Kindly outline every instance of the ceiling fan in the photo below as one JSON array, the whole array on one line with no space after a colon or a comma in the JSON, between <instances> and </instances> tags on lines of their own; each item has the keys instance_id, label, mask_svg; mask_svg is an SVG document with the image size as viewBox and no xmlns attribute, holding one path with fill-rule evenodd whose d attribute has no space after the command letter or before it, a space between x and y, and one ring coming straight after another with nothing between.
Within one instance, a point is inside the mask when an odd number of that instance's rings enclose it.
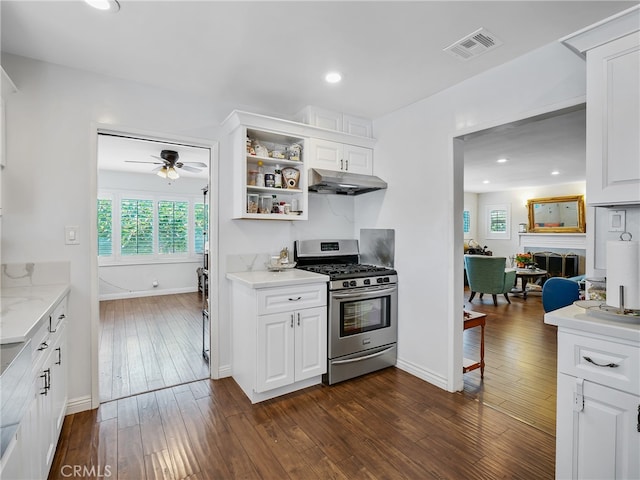
<instances>
[{"instance_id":1,"label":"ceiling fan","mask_svg":"<svg viewBox=\"0 0 640 480\"><path fill-rule=\"evenodd\" d=\"M157 159L160 161L139 161L127 160L124 162L133 163L149 163L159 165L159 167L153 169L152 172L157 172L157 175L163 178L168 178L172 180L179 178L178 169L196 173L201 171L201 167L206 169L207 165L201 162L180 162L178 152L171 150L162 150L160 156L152 155L150 156Z\"/></svg>"}]
</instances>

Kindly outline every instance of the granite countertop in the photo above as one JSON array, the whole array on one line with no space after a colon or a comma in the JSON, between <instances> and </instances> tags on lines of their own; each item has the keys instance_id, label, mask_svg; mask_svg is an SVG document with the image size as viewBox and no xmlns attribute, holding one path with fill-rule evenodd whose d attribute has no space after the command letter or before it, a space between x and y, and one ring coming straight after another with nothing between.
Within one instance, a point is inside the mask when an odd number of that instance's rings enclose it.
<instances>
[{"instance_id":1,"label":"granite countertop","mask_svg":"<svg viewBox=\"0 0 640 480\"><path fill-rule=\"evenodd\" d=\"M568 328L573 330L608 336L628 341L640 343L640 318L636 317L630 317L629 319L619 320L602 315L597 315L587 314L585 308L573 304L563 308L549 312L544 315L544 321L546 324L555 325L561 328Z\"/></svg>"},{"instance_id":2,"label":"granite countertop","mask_svg":"<svg viewBox=\"0 0 640 480\"><path fill-rule=\"evenodd\" d=\"M255 289L281 286L329 282L328 276L294 268L277 272L267 271L251 271L227 273L226 278L233 281Z\"/></svg>"},{"instance_id":3,"label":"granite countertop","mask_svg":"<svg viewBox=\"0 0 640 480\"><path fill-rule=\"evenodd\" d=\"M0 293L0 344L8 344L26 341L40 322L50 314L55 306L69 291L69 284L56 284L52 285L27 286L3 288Z\"/></svg>"}]
</instances>

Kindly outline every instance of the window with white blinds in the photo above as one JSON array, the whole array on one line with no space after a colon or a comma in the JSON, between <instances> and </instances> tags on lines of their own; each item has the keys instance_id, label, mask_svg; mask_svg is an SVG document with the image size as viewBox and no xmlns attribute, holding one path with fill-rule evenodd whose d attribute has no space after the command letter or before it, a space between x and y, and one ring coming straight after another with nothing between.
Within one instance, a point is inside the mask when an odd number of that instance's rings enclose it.
<instances>
[{"instance_id":1,"label":"window with white blinds","mask_svg":"<svg viewBox=\"0 0 640 480\"><path fill-rule=\"evenodd\" d=\"M121 255L150 255L154 253L153 244L153 229L154 225L153 218L153 200L122 199L120 205L120 227L121 231L120 240L120 251Z\"/></svg>"},{"instance_id":2,"label":"window with white blinds","mask_svg":"<svg viewBox=\"0 0 640 480\"><path fill-rule=\"evenodd\" d=\"M97 203L98 253L100 264L111 264L136 262L149 263L164 261L193 261L204 252L205 235L208 224L208 209L200 196L184 196L180 198L168 198L158 195L139 195L116 191L101 191Z\"/></svg>"},{"instance_id":3,"label":"window with white blinds","mask_svg":"<svg viewBox=\"0 0 640 480\"><path fill-rule=\"evenodd\" d=\"M510 239L510 205L486 205L486 239Z\"/></svg>"}]
</instances>

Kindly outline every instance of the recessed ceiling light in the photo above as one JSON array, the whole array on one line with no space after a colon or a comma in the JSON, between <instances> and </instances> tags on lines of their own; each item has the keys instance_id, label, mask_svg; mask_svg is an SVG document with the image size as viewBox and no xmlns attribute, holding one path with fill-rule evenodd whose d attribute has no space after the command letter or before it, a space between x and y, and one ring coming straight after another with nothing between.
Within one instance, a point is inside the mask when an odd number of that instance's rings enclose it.
<instances>
[{"instance_id":1,"label":"recessed ceiling light","mask_svg":"<svg viewBox=\"0 0 640 480\"><path fill-rule=\"evenodd\" d=\"M505 163L509 160L506 158L501 158L497 160L497 163Z\"/></svg>"},{"instance_id":2,"label":"recessed ceiling light","mask_svg":"<svg viewBox=\"0 0 640 480\"><path fill-rule=\"evenodd\" d=\"M485 180L481 183L485 184L489 184L491 182L489 180Z\"/></svg>"},{"instance_id":3,"label":"recessed ceiling light","mask_svg":"<svg viewBox=\"0 0 640 480\"><path fill-rule=\"evenodd\" d=\"M84 0L87 4L99 10L105 11L109 11L114 13L120 10L120 6L117 0Z\"/></svg>"},{"instance_id":4,"label":"recessed ceiling light","mask_svg":"<svg viewBox=\"0 0 640 480\"><path fill-rule=\"evenodd\" d=\"M559 171L555 170L551 172L551 175L559 175L560 173Z\"/></svg>"},{"instance_id":5,"label":"recessed ceiling light","mask_svg":"<svg viewBox=\"0 0 640 480\"><path fill-rule=\"evenodd\" d=\"M337 83L341 81L342 77L340 73L336 72L330 72L325 75L325 80L329 83Z\"/></svg>"}]
</instances>

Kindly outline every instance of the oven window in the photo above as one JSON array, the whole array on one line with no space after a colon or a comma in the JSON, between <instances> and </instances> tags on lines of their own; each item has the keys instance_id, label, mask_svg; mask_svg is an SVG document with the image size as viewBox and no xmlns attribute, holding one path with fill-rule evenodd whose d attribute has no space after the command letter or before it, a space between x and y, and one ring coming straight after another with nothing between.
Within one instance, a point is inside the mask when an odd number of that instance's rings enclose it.
<instances>
[{"instance_id":1,"label":"oven window","mask_svg":"<svg viewBox=\"0 0 640 480\"><path fill-rule=\"evenodd\" d=\"M340 336L343 337L374 330L385 328L390 326L390 296L384 296L370 299L342 302L340 305Z\"/></svg>"}]
</instances>

